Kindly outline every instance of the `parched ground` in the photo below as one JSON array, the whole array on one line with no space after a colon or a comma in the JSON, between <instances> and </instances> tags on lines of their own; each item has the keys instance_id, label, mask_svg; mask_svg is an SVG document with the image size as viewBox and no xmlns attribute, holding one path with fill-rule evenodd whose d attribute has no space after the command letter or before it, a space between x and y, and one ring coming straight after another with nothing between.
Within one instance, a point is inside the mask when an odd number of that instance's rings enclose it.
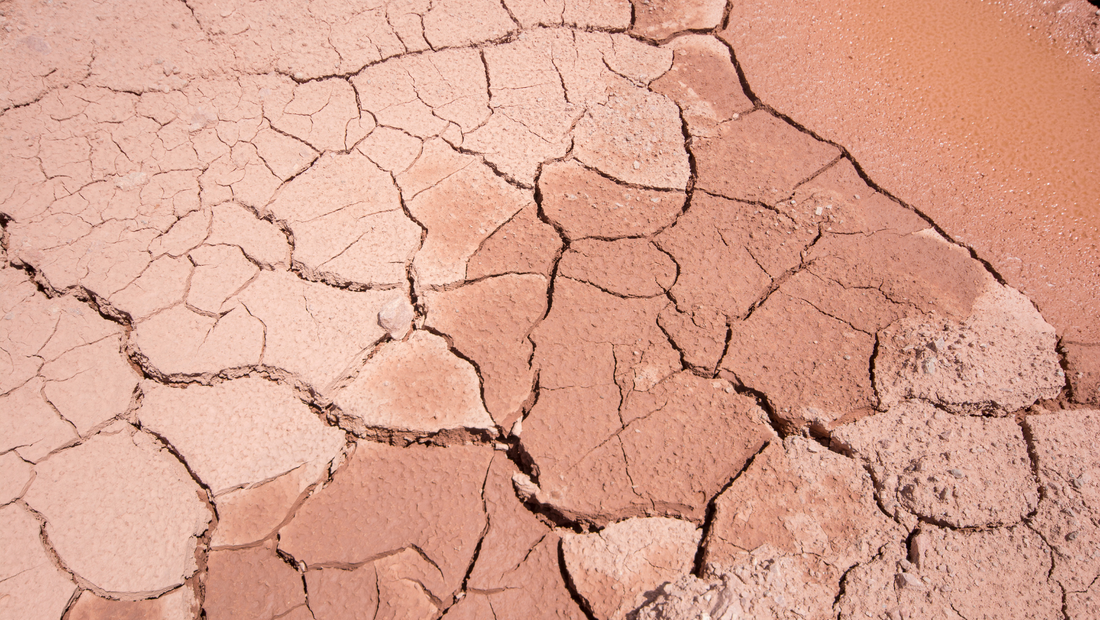
<instances>
[{"instance_id":1,"label":"parched ground","mask_svg":"<svg viewBox=\"0 0 1100 620\"><path fill-rule=\"evenodd\" d=\"M1067 375L1058 333L1027 299L922 213L880 191L842 145L822 141L750 94L723 33L725 2L497 0L88 2L0 0L0 600L0 619L669 618L1100 618L1100 415Z\"/></svg>"}]
</instances>

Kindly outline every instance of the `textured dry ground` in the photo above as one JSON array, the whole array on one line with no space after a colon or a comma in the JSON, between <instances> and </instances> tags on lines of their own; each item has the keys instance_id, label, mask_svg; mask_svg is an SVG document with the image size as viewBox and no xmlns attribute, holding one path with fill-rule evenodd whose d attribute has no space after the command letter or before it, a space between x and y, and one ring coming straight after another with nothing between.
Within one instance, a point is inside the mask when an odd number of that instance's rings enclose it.
<instances>
[{"instance_id":1,"label":"textured dry ground","mask_svg":"<svg viewBox=\"0 0 1100 620\"><path fill-rule=\"evenodd\" d=\"M0 300L0 618L315 618L1094 618L1100 616L1100 414L1074 402L1057 348L1058 334L1027 300L920 214L872 187L843 148L817 139L746 94L724 39L725 2L526 0L184 2L0 2L0 212L4 228Z\"/></svg>"}]
</instances>

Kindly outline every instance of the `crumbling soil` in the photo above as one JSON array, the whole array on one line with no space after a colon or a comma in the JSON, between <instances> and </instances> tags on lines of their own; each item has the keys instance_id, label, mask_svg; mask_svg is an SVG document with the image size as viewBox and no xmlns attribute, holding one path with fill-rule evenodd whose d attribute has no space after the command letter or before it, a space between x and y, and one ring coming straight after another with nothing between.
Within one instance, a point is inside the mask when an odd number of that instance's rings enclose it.
<instances>
[{"instance_id":1,"label":"crumbling soil","mask_svg":"<svg viewBox=\"0 0 1100 620\"><path fill-rule=\"evenodd\" d=\"M160 0L143 3L0 2L0 618L57 619L630 618L1092 618L1100 616L1100 470L1100 391L1100 339L1064 310L1087 305L1090 262L1050 268L1060 287L1037 293L1032 272L1007 270L996 228L981 227L939 202L940 189L910 192L913 176L882 164L882 137L814 129L823 108L839 115L842 98L791 102L768 74L756 37L768 22L741 22L754 8L706 0L471 0L267 3ZM1090 21L1030 17L1049 33ZM1021 255L1038 256L1047 242L1027 239Z\"/></svg>"}]
</instances>

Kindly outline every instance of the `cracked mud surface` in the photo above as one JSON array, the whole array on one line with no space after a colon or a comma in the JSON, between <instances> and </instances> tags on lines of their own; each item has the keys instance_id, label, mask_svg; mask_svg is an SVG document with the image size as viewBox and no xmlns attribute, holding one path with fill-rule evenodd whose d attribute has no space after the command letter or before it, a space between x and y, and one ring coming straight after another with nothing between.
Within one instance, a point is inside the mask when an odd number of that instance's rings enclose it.
<instances>
[{"instance_id":1,"label":"cracked mud surface","mask_svg":"<svg viewBox=\"0 0 1100 620\"><path fill-rule=\"evenodd\" d=\"M756 96L740 65L725 2L538 0L216 3L203 0L97 4L0 0L0 570L0 619L646 618L1093 618L1100 615L1100 470L1097 345L1044 315L976 250L952 241L953 230L879 188L845 144L824 141Z\"/></svg>"}]
</instances>

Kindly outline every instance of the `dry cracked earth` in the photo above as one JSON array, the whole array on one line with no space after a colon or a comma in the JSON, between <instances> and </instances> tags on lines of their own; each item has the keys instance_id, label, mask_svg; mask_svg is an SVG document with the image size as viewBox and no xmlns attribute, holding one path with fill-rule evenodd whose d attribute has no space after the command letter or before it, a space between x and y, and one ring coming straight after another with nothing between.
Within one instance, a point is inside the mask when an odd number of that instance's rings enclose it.
<instances>
[{"instance_id":1,"label":"dry cracked earth","mask_svg":"<svg viewBox=\"0 0 1100 620\"><path fill-rule=\"evenodd\" d=\"M752 95L724 38L725 2L522 0L36 1L0 0L0 210L4 230L0 298L0 617L18 619L669 618L1100 618L1100 414L1074 402L1052 328L1026 299L920 213L877 190L842 146L820 141Z\"/></svg>"}]
</instances>

